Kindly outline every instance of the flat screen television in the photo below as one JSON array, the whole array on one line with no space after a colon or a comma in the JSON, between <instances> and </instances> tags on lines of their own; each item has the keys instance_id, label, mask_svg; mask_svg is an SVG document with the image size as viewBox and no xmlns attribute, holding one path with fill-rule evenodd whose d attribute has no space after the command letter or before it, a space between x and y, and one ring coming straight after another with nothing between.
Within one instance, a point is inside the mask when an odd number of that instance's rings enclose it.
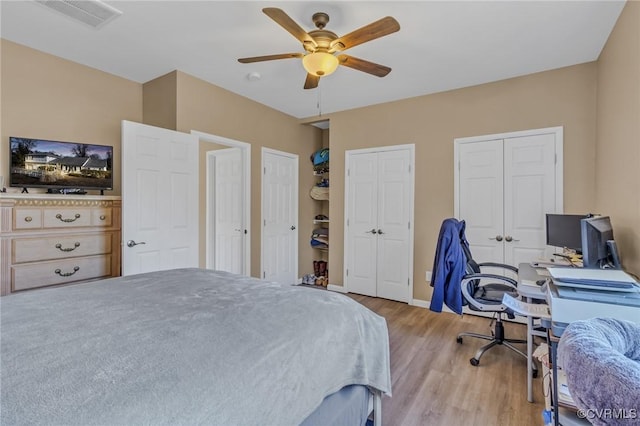
<instances>
[{"instance_id":1,"label":"flat screen television","mask_svg":"<svg viewBox=\"0 0 640 426\"><path fill-rule=\"evenodd\" d=\"M113 147L104 145L15 137L9 137L10 155L10 186L28 188L35 187L53 190L76 189L103 190L113 189Z\"/></svg>"}]
</instances>

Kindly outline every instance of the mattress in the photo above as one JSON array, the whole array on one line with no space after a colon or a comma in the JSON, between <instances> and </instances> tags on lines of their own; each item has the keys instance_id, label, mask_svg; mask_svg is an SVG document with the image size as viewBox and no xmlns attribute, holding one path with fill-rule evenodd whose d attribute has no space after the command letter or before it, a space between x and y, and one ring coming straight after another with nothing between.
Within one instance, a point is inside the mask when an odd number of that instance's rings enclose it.
<instances>
[{"instance_id":1,"label":"mattress","mask_svg":"<svg viewBox=\"0 0 640 426\"><path fill-rule=\"evenodd\" d=\"M365 426L369 413L369 402L372 395L366 386L358 385L351 385L343 388L339 391L327 396L319 407L308 417L301 424L301 426Z\"/></svg>"},{"instance_id":2,"label":"mattress","mask_svg":"<svg viewBox=\"0 0 640 426\"><path fill-rule=\"evenodd\" d=\"M57 288L46 288L11 294L0 299L1 394L0 405L2 425L53 424L168 424L250 425L255 424L298 425L320 406L326 397L351 384L364 385L383 394L391 395L388 335L385 319L342 294L273 283L223 272L190 268L155 272Z\"/></svg>"}]
</instances>

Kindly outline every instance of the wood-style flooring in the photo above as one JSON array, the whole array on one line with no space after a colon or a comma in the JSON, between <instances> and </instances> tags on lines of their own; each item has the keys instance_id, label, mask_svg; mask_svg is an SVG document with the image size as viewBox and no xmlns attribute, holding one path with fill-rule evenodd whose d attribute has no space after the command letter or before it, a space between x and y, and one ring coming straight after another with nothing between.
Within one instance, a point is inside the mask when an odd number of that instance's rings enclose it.
<instances>
[{"instance_id":1,"label":"wood-style flooring","mask_svg":"<svg viewBox=\"0 0 640 426\"><path fill-rule=\"evenodd\" d=\"M469 360L486 341L473 338L464 338L462 345L456 342L457 333L466 331L490 334L490 319L469 315L460 316L449 313L434 313L427 309L382 299L350 294L352 298L386 318L389 331L391 365L392 397L383 397L383 422L384 426L439 425L519 425L541 425L544 402L542 387L542 370L533 383L535 403L527 402L526 375L526 360L503 346L494 347L484 354L478 367L470 365ZM510 338L526 338L526 326L514 323L505 323L505 334Z\"/></svg>"}]
</instances>

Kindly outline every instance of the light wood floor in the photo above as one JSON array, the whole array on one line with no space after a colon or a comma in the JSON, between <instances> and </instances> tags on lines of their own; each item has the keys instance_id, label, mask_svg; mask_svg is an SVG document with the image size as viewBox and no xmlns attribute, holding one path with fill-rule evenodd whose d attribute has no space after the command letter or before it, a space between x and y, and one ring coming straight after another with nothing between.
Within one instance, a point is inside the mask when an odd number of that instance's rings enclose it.
<instances>
[{"instance_id":1,"label":"light wood floor","mask_svg":"<svg viewBox=\"0 0 640 426\"><path fill-rule=\"evenodd\" d=\"M527 402L526 375L526 360L505 347L494 347L484 354L478 367L470 365L469 360L486 341L472 338L465 338L462 344L456 343L457 333L466 331L490 334L490 319L468 315L462 317L449 313L434 313L426 309L392 301L349 294L352 298L386 318L389 330L391 364L392 398L383 397L383 422L384 426L437 425L541 425L544 402L542 391L542 371L533 384L535 403ZM526 338L526 326L505 322L505 334L510 338Z\"/></svg>"}]
</instances>

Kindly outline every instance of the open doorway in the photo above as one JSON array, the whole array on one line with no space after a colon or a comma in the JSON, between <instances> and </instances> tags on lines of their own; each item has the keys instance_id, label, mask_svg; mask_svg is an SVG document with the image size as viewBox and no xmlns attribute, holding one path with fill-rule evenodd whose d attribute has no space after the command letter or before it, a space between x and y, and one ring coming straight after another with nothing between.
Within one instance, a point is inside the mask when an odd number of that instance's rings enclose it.
<instances>
[{"instance_id":1,"label":"open doorway","mask_svg":"<svg viewBox=\"0 0 640 426\"><path fill-rule=\"evenodd\" d=\"M190 133L197 136L206 153L205 192L205 267L250 276L250 170L251 144L192 130Z\"/></svg>"}]
</instances>

